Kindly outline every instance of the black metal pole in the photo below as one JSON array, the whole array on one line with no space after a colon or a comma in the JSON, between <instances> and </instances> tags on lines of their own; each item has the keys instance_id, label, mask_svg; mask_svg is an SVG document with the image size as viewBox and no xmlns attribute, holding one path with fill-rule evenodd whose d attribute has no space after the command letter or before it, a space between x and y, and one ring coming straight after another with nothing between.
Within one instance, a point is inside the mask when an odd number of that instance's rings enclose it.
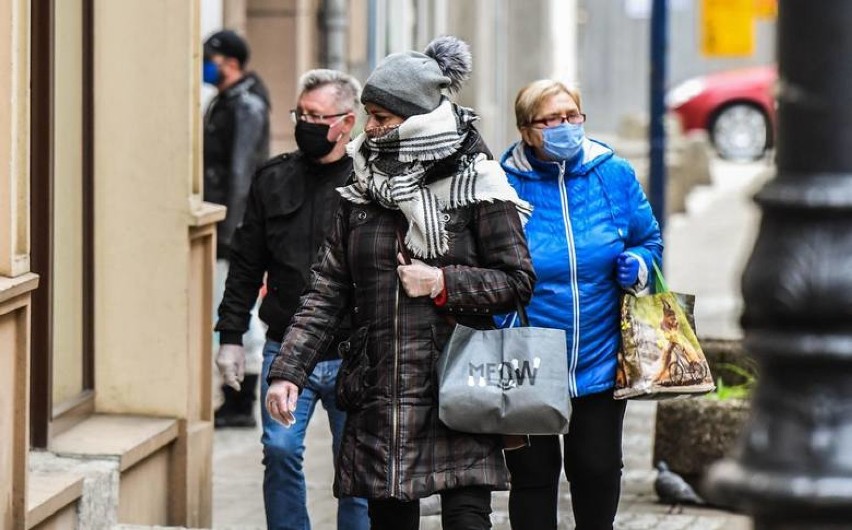
<instances>
[{"instance_id":1,"label":"black metal pole","mask_svg":"<svg viewBox=\"0 0 852 530\"><path fill-rule=\"evenodd\" d=\"M780 0L778 21L779 113L776 177L755 196L763 212L758 238L742 279L745 308L742 319L746 348L757 357L760 366L759 383L752 401L752 417L743 435L736 459L723 462L712 469L707 490L716 500L752 514L756 530L816 530L852 528L852 59L852 3L848 0Z\"/></svg>"},{"instance_id":2,"label":"black metal pole","mask_svg":"<svg viewBox=\"0 0 852 530\"><path fill-rule=\"evenodd\" d=\"M649 172L650 202L653 212L659 223L662 231L665 223L665 200L666 174L665 159L666 141L664 124L665 112L665 95L667 72L668 10L668 0L653 0L651 22L651 45L650 108L649 141L650 145L649 162Z\"/></svg>"}]
</instances>

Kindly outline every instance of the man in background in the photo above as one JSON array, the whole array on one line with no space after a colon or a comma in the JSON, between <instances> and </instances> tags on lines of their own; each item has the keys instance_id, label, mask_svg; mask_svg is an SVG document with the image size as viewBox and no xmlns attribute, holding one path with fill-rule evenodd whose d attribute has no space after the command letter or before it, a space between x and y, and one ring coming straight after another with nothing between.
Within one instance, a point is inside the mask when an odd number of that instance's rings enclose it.
<instances>
[{"instance_id":1,"label":"man in background","mask_svg":"<svg viewBox=\"0 0 852 530\"><path fill-rule=\"evenodd\" d=\"M214 307L218 306L224 291L224 283L228 273L230 251L235 230L244 216L248 194L253 174L269 156L269 99L267 90L257 73L247 71L250 52L246 41L232 30L222 30L210 36L204 44L203 82L216 87L218 93L208 107L204 120L204 201L228 206L226 217L217 227L217 263ZM251 350L245 376L241 384L222 385L224 402L215 412L215 427L254 427L256 422L253 411L261 362L262 333L255 332L248 335L261 337Z\"/></svg>"},{"instance_id":2,"label":"man in background","mask_svg":"<svg viewBox=\"0 0 852 530\"><path fill-rule=\"evenodd\" d=\"M252 319L249 312L265 276L267 289L258 314L268 327L263 355L262 395L266 398L268 369L279 351L284 333L299 304L299 299L310 279L310 268L331 226L340 198L337 188L346 184L352 171L352 160L345 152L355 121L361 85L351 76L335 70L318 69L309 71L300 78L296 108L291 111L298 150L274 157L259 169L253 180L244 219L234 235L230 268L216 326L221 342L217 363L226 383L239 384L246 356L240 341ZM327 412L332 439L330 458L337 458L347 414L337 408L335 390L336 377L341 363L336 346L350 334L347 318L337 338L322 355L298 399L295 415L296 423L288 428L274 420L262 406L264 466L263 490L268 528L272 530L303 530L310 527L306 501L306 484L303 469L306 431L317 404L321 404ZM359 498L345 497L338 500L338 530L368 530L367 501Z\"/></svg>"}]
</instances>

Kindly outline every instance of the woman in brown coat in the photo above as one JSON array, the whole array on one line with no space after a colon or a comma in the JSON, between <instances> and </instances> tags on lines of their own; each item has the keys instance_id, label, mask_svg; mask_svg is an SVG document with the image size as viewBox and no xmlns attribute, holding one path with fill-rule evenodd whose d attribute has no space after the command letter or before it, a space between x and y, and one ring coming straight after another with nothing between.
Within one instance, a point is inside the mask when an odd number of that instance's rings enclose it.
<instances>
[{"instance_id":1,"label":"woman in brown coat","mask_svg":"<svg viewBox=\"0 0 852 530\"><path fill-rule=\"evenodd\" d=\"M470 55L466 44L449 36L432 42L424 53L408 52L388 56L369 77L361 98L369 115L364 133L348 145L355 167L354 185L339 189L344 199L313 267L311 283L283 340L282 347L269 372L270 387L266 405L273 416L288 422L298 395L319 355L330 342L342 315L351 311L357 332L344 356L364 351L367 360L357 395L342 400L350 409L336 468L335 495L367 497L372 529L406 530L419 528L419 498L441 493L443 528L490 529L491 491L509 488L500 437L450 431L438 419L435 362L452 331L448 315L471 327L492 328L491 315L529 301L535 280L521 221L529 215L529 206L518 198L499 165L491 160L473 124L474 112L451 103L443 94L444 89L457 90L470 73ZM405 265L404 253L418 258Z\"/></svg>"}]
</instances>

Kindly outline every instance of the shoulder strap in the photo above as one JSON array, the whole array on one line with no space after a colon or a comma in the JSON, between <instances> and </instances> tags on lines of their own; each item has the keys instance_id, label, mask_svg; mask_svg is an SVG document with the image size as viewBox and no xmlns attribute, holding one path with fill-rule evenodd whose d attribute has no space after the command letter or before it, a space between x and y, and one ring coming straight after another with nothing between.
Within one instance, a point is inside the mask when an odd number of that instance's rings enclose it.
<instances>
[{"instance_id":1,"label":"shoulder strap","mask_svg":"<svg viewBox=\"0 0 852 530\"><path fill-rule=\"evenodd\" d=\"M403 260L406 265L410 265L412 263L410 253L405 244L402 228L398 222L396 225L396 234L399 251L403 258Z\"/></svg>"}]
</instances>

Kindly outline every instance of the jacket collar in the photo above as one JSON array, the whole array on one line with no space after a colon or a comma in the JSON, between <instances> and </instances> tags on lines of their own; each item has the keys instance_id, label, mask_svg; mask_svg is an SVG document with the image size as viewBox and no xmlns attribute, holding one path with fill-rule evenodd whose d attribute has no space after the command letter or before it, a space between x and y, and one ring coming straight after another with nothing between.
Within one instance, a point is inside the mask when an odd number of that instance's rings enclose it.
<instances>
[{"instance_id":1,"label":"jacket collar","mask_svg":"<svg viewBox=\"0 0 852 530\"><path fill-rule=\"evenodd\" d=\"M248 91L258 82L253 75L246 75L233 85L224 90L219 96L220 99L229 99Z\"/></svg>"},{"instance_id":2,"label":"jacket collar","mask_svg":"<svg viewBox=\"0 0 852 530\"><path fill-rule=\"evenodd\" d=\"M301 163L306 169L312 173L318 173L324 175L329 175L336 174L340 172L347 172L351 171L352 165L352 160L350 156L346 154L338 160L326 164L322 164L304 155L301 151L297 150L292 155L295 159Z\"/></svg>"},{"instance_id":3,"label":"jacket collar","mask_svg":"<svg viewBox=\"0 0 852 530\"><path fill-rule=\"evenodd\" d=\"M542 179L557 178L563 168L564 162L546 161L537 158L532 148L520 141L508 149L504 154L501 160L501 164L507 172L524 178L538 180ZM598 141L585 138L583 142L582 155L573 162L564 167L564 176L571 177L585 175L598 165L612 157L614 153L610 147Z\"/></svg>"}]
</instances>

